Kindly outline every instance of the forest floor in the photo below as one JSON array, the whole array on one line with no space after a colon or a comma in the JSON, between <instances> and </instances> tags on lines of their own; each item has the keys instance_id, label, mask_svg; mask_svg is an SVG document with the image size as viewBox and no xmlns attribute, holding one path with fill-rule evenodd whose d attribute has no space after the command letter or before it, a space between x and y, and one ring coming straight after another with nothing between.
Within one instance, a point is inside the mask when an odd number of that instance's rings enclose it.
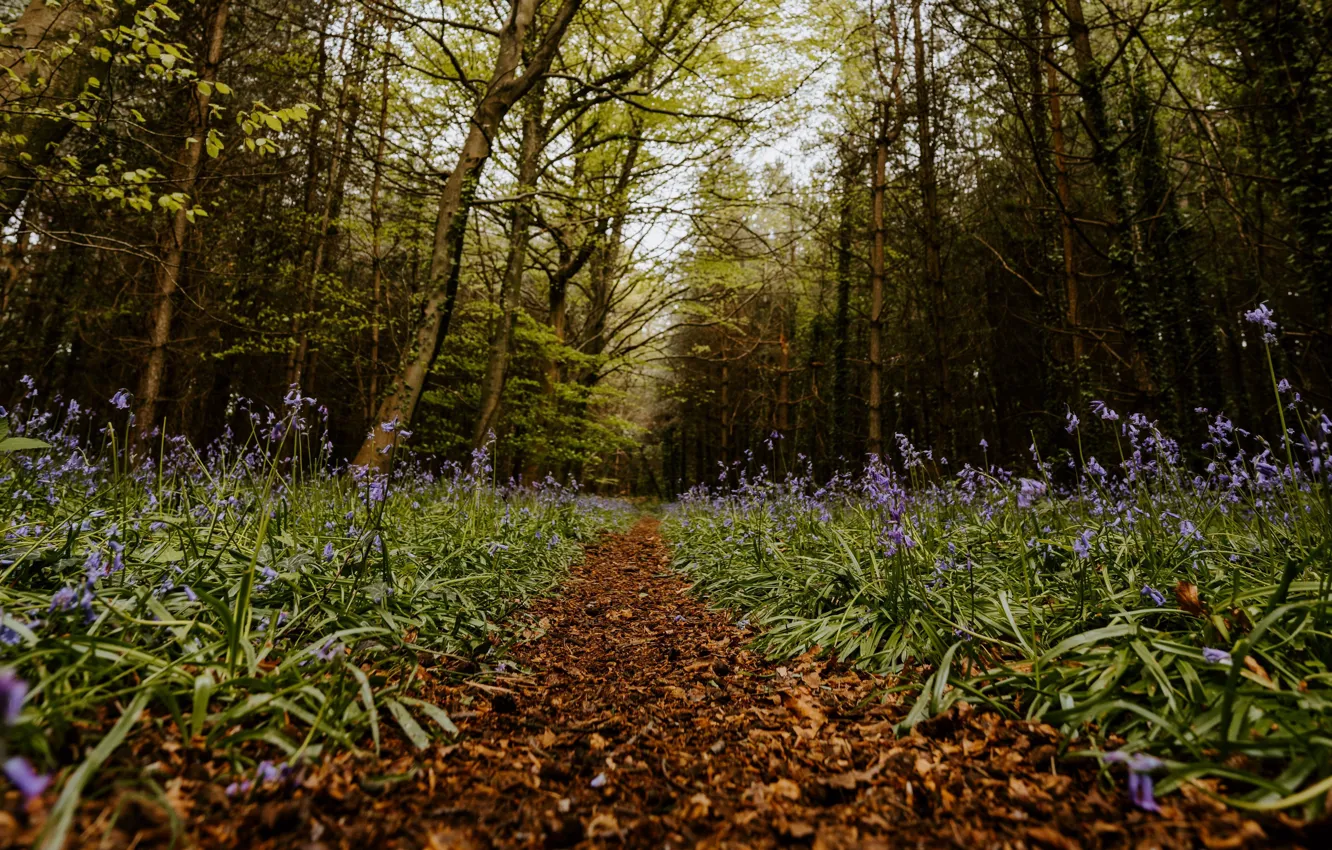
<instances>
[{"instance_id":1,"label":"forest floor","mask_svg":"<svg viewBox=\"0 0 1332 850\"><path fill-rule=\"evenodd\" d=\"M606 536L573 569L561 593L534 605L509 671L495 685L431 683L437 702L448 707L462 732L455 742L419 753L386 732L382 762L339 756L306 773L297 787L278 785L230 800L196 769L162 782L189 843L207 847L284 848L453 848L621 845L636 847L1046 847L1188 847L1317 846L1325 839L1276 818L1257 821L1221 807L1192 788L1164 798L1160 814L1136 811L1121 791L1099 777L1094 759L1056 758L1058 734L1048 726L1010 721L962 707L899 736L893 728L907 711L892 695L892 681L809 655L786 663L765 660L745 648L747 631L703 604L669 568L669 555L653 520L643 519L628 534ZM76 846L165 846L170 824L143 798L120 798L112 826L110 795L84 805L72 844Z\"/></svg>"}]
</instances>

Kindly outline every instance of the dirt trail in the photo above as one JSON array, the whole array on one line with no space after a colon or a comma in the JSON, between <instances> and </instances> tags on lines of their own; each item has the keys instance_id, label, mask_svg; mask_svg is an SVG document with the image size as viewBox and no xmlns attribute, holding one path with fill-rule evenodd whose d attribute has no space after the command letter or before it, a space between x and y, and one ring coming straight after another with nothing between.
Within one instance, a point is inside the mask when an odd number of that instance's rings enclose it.
<instances>
[{"instance_id":1,"label":"dirt trail","mask_svg":"<svg viewBox=\"0 0 1332 850\"><path fill-rule=\"evenodd\" d=\"M1158 816L1134 811L1114 789L1098 790L1094 768L1054 759L1058 738L1050 727L1007 722L964 708L899 737L893 730L907 708L879 697L885 681L810 657L783 664L765 662L743 647L747 635L724 614L707 610L668 569L668 553L650 519L592 546L559 595L532 608L530 632L514 654L521 673L500 678L502 690L465 686L439 689L463 732L457 743L416 756L402 743L388 746L389 762L376 766L341 758L307 777L302 788L234 806L223 801L193 812L191 833L206 846L341 848L561 847L621 844L633 847L1065 847L1240 846L1290 842L1293 834L1222 811L1200 794L1169 799Z\"/></svg>"}]
</instances>

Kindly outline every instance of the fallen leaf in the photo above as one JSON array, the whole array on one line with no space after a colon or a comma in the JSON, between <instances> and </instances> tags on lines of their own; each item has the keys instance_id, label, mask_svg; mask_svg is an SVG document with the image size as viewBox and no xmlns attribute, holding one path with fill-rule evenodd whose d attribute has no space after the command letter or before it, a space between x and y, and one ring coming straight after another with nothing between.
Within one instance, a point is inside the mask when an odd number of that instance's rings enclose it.
<instances>
[{"instance_id":1,"label":"fallen leaf","mask_svg":"<svg viewBox=\"0 0 1332 850\"><path fill-rule=\"evenodd\" d=\"M1195 616L1201 617L1205 616L1205 607L1200 598L1195 584L1182 580L1177 583L1175 590L1176 599L1180 609Z\"/></svg>"}]
</instances>

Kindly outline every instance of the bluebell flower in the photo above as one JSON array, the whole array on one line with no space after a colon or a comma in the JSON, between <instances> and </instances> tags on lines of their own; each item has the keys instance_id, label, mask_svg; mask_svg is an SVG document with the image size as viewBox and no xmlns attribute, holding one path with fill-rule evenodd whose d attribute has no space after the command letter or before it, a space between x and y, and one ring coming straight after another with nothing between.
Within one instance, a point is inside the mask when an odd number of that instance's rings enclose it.
<instances>
[{"instance_id":1,"label":"bluebell flower","mask_svg":"<svg viewBox=\"0 0 1332 850\"><path fill-rule=\"evenodd\" d=\"M1082 532L1074 541L1072 545L1073 550L1077 557L1081 559L1089 559L1091 551L1090 542L1095 533L1089 529Z\"/></svg>"},{"instance_id":2,"label":"bluebell flower","mask_svg":"<svg viewBox=\"0 0 1332 850\"><path fill-rule=\"evenodd\" d=\"M1126 753L1121 750L1102 754L1102 761L1106 763L1124 763L1129 770L1128 787L1130 799L1138 807L1146 811L1159 812L1160 808L1154 797L1154 784L1150 773L1159 769L1165 765L1161 760L1146 753Z\"/></svg>"},{"instance_id":3,"label":"bluebell flower","mask_svg":"<svg viewBox=\"0 0 1332 850\"><path fill-rule=\"evenodd\" d=\"M1104 421L1115 421L1119 419L1119 415L1113 410L1108 407L1104 401L1094 399L1091 403L1091 410Z\"/></svg>"},{"instance_id":4,"label":"bluebell flower","mask_svg":"<svg viewBox=\"0 0 1332 850\"><path fill-rule=\"evenodd\" d=\"M131 396L127 390L122 388L115 393L109 400L114 407L121 410L126 409L130 406L130 402Z\"/></svg>"},{"instance_id":5,"label":"bluebell flower","mask_svg":"<svg viewBox=\"0 0 1332 850\"><path fill-rule=\"evenodd\" d=\"M13 670L6 669L0 672L0 721L6 726L13 726L18 722L23 704L28 692L28 686L26 682L15 674Z\"/></svg>"},{"instance_id":6,"label":"bluebell flower","mask_svg":"<svg viewBox=\"0 0 1332 850\"><path fill-rule=\"evenodd\" d=\"M1273 318L1274 314L1265 302L1254 309L1244 313L1244 319L1263 328L1263 343L1271 344L1277 342L1275 332L1279 327Z\"/></svg>"},{"instance_id":7,"label":"bluebell flower","mask_svg":"<svg viewBox=\"0 0 1332 850\"><path fill-rule=\"evenodd\" d=\"M71 609L78 603L79 599L78 592L73 588L67 586L55 592L52 596L48 613L53 613L58 609L62 611L67 611Z\"/></svg>"},{"instance_id":8,"label":"bluebell flower","mask_svg":"<svg viewBox=\"0 0 1332 850\"><path fill-rule=\"evenodd\" d=\"M228 797L234 797L246 793L252 788L253 784L250 780L245 780L241 781L234 781L225 788L225 792Z\"/></svg>"},{"instance_id":9,"label":"bluebell flower","mask_svg":"<svg viewBox=\"0 0 1332 850\"><path fill-rule=\"evenodd\" d=\"M12 784L17 788L25 800L30 800L40 795L48 786L51 780L49 776L38 773L26 759L18 756L14 756L6 760L3 765L3 771Z\"/></svg>"},{"instance_id":10,"label":"bluebell flower","mask_svg":"<svg viewBox=\"0 0 1332 850\"><path fill-rule=\"evenodd\" d=\"M1165 603L1165 596L1159 591L1149 585L1144 585L1140 593L1142 597L1150 599L1156 607L1162 607Z\"/></svg>"},{"instance_id":11,"label":"bluebell flower","mask_svg":"<svg viewBox=\"0 0 1332 850\"><path fill-rule=\"evenodd\" d=\"M1231 666L1233 662L1231 654L1227 651L1210 647L1205 647L1202 652L1204 660L1212 664L1217 664L1225 666Z\"/></svg>"}]
</instances>

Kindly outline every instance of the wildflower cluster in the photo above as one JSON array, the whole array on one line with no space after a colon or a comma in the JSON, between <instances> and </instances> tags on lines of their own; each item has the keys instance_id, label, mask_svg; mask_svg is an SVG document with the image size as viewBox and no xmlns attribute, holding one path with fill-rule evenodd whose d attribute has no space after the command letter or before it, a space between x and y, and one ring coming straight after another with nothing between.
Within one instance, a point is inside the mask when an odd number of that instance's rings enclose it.
<instances>
[{"instance_id":1,"label":"wildflower cluster","mask_svg":"<svg viewBox=\"0 0 1332 850\"><path fill-rule=\"evenodd\" d=\"M0 416L0 670L4 747L46 739L22 750L45 770L62 767L53 754L86 751L86 737L71 745L75 728L94 728L107 706L124 700L126 681L161 704L181 736L225 751L259 739L308 758L379 735L378 716L395 718L415 736L424 724L440 735L442 712L408 694L411 677L393 671L425 654L484 658L494 650L500 615L556 582L589 534L624 520L625 505L583 498L575 483L496 484L484 453L467 466L432 466L406 448L409 432L390 422L396 448L387 472L348 469L334 460L327 434L327 411L293 387L276 410L235 397L222 436L205 447L162 433L136 434L130 394L119 391L96 409L57 398L42 400L34 381L26 380L20 404ZM24 794L41 793L45 774L6 748L5 772ZM261 763L255 777L236 780L238 793L272 785L271 767ZM373 664L391 684L363 682L362 664Z\"/></svg>"},{"instance_id":2,"label":"wildflower cluster","mask_svg":"<svg viewBox=\"0 0 1332 850\"><path fill-rule=\"evenodd\" d=\"M1231 792L1269 808L1303 804L1332 787L1332 605L1332 471L1328 464L1332 421L1286 391L1290 453L1206 410L1208 441L1189 456L1147 416L1122 415L1102 400L1067 415L1067 428L1080 445L1089 428L1119 450L1115 462L1071 452L1051 462L1034 449L1026 471L966 465L951 475L945 462L899 438L895 458L871 458L858 479L843 475L820 487L808 469L779 480L734 469L713 489L694 489L670 509L666 530L675 543L676 565L718 603L743 611L762 631L757 644L772 655L793 656L817 646L874 670L943 667L954 688L923 687L907 726L964 699L1061 726L1072 739L1104 742L1112 735L1128 741L1135 755L1106 756L1127 766L1132 799L1144 809L1155 809L1153 773L1164 773L1167 791L1184 777L1224 776ZM1275 334L1270 312L1259 307L1249 318ZM1248 772L1221 761L1242 752ZM1275 798L1273 776L1290 778Z\"/></svg>"}]
</instances>

